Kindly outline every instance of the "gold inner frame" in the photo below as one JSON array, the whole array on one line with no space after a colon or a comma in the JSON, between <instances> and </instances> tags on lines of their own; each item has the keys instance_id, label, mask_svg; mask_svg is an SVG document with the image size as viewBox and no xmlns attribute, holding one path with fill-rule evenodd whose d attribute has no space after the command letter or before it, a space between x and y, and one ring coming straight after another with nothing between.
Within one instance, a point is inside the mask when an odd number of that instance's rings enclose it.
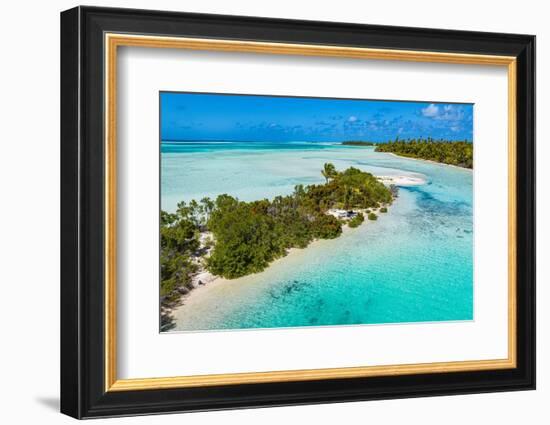
<instances>
[{"instance_id":1,"label":"gold inner frame","mask_svg":"<svg viewBox=\"0 0 550 425\"><path fill-rule=\"evenodd\" d=\"M399 375L422 373L438 373L516 368L516 255L517 251L516 228L516 86L516 57L485 55L365 48L226 40L151 36L105 33L105 50L105 233L105 391L123 391L278 382ZM317 56L400 61L502 66L507 67L508 77L508 358L502 359L390 365L241 373L123 379L117 379L116 271L117 260L116 251L116 194L117 182L116 178L117 68L117 50L119 46L241 52L290 55Z\"/></svg>"}]
</instances>

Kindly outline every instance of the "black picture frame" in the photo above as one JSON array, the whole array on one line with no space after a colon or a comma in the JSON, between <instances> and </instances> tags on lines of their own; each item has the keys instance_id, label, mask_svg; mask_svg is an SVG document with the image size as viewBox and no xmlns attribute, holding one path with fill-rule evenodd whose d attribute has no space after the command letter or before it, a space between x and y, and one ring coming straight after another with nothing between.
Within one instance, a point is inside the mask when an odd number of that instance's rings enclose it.
<instances>
[{"instance_id":1,"label":"black picture frame","mask_svg":"<svg viewBox=\"0 0 550 425\"><path fill-rule=\"evenodd\" d=\"M535 389L535 37L530 35L488 33L276 19L89 7L77 7L61 13L61 412L76 418L83 418L321 403ZM104 158L104 36L106 32L129 33L305 44L513 56L517 58L517 361L517 367L512 369L286 382L114 392L105 392L104 291L104 206L105 169Z\"/></svg>"}]
</instances>

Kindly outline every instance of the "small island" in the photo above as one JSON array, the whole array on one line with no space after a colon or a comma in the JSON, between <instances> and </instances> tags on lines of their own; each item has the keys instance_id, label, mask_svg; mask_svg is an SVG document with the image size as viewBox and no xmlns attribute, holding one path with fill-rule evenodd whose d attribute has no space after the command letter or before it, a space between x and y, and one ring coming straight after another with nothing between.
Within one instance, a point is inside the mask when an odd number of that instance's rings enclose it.
<instances>
[{"instance_id":1,"label":"small island","mask_svg":"<svg viewBox=\"0 0 550 425\"><path fill-rule=\"evenodd\" d=\"M375 150L377 152L384 152L393 153L400 156L428 160L460 167L473 169L473 144L468 141L449 141L441 139L436 140L431 138L421 139L423 138L402 140L396 137L395 141L377 144Z\"/></svg>"},{"instance_id":2,"label":"small island","mask_svg":"<svg viewBox=\"0 0 550 425\"><path fill-rule=\"evenodd\" d=\"M377 213L386 213L389 206L397 195L397 187L391 184L387 186L374 175L352 167L340 172L330 163L325 163L321 173L325 179L325 184L303 186L297 185L292 194L258 201L244 202L226 194L220 195L214 200L206 197L198 201L180 202L175 213L161 212L161 301L164 322L169 320L169 310L181 297L199 285L206 284L217 276L232 279L263 271L273 260L285 256L291 248L304 248L317 239L332 239L340 236L344 225L354 228L359 226L367 219L374 220L378 218Z\"/></svg>"}]
</instances>

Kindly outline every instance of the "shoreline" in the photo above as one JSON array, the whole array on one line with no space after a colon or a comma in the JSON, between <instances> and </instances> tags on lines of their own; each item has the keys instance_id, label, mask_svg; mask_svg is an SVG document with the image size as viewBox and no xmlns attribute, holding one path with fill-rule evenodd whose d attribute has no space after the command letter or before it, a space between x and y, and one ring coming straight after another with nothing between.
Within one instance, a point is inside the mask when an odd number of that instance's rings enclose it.
<instances>
[{"instance_id":1,"label":"shoreline","mask_svg":"<svg viewBox=\"0 0 550 425\"><path fill-rule=\"evenodd\" d=\"M192 277L193 288L186 293L181 295L177 302L173 305L162 308L164 317L174 325L165 331L178 331L178 313L187 310L191 306L195 304L200 304L207 297L210 292L214 291L221 286L231 287L240 280L245 279L253 279L259 275L268 271L281 262L291 262L295 261L311 247L320 244L330 242L332 239L315 239L303 248L292 247L288 249L285 255L275 259L262 271L232 279L228 279L221 276L214 275L205 269L200 271ZM336 239L338 239L358 229L350 227L347 223L342 225L342 233ZM381 208L386 208L389 206L385 204L377 208L369 209L379 217L387 214L379 212ZM368 226L370 221L366 216L365 220L359 227ZM367 216L364 210L357 210ZM394 202L399 198L394 197Z\"/></svg>"},{"instance_id":2,"label":"shoreline","mask_svg":"<svg viewBox=\"0 0 550 425\"><path fill-rule=\"evenodd\" d=\"M170 309L170 314L172 319L173 325L167 332L187 331L179 328L177 324L186 322L181 318L195 307L201 307L208 298L211 293L221 290L230 291L234 291L236 287L249 284L257 279L261 275L267 273L273 273L273 269L285 265L291 264L299 260L310 248L317 247L332 241L331 239L315 239L309 245L304 248L299 248L293 247L288 249L286 255L273 260L265 269L260 272L247 275L232 279L216 276L207 284L200 285L186 294L181 296L179 302L174 307ZM342 234L337 239L356 230L346 225L342 227Z\"/></svg>"},{"instance_id":3,"label":"shoreline","mask_svg":"<svg viewBox=\"0 0 550 425\"><path fill-rule=\"evenodd\" d=\"M207 274L211 277L209 281L197 286L186 294L181 296L180 305L173 310L179 309L184 305L188 305L194 303L196 299L207 293L214 288L223 284L232 284L241 279L256 276L263 273L276 264L284 260L288 260L295 259L307 249L321 241L321 239L314 239L309 245L304 248L299 248L293 247L288 249L285 255L275 259L263 270L257 273L254 273L233 279L228 279L221 276L212 275L210 272L204 272L199 274ZM347 226L343 226L341 236L352 229Z\"/></svg>"},{"instance_id":4,"label":"shoreline","mask_svg":"<svg viewBox=\"0 0 550 425\"><path fill-rule=\"evenodd\" d=\"M378 153L382 153L394 156L395 157L403 159L408 159L418 161L425 162L437 165L441 165L455 168L456 169L464 170L468 171L473 172L473 168L470 168L458 166L453 164L449 164L421 158L417 158L400 155L396 154L392 152L376 152Z\"/></svg>"}]
</instances>

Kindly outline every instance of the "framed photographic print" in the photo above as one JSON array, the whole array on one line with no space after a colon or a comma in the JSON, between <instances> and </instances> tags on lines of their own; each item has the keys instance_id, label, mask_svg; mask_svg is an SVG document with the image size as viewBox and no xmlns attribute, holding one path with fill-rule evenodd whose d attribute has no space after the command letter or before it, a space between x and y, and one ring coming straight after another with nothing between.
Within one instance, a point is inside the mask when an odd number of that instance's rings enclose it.
<instances>
[{"instance_id":1,"label":"framed photographic print","mask_svg":"<svg viewBox=\"0 0 550 425\"><path fill-rule=\"evenodd\" d=\"M61 160L62 166L61 411L80 418L531 389L535 388L535 233L534 36L86 7L78 7L61 13Z\"/></svg>"}]
</instances>

